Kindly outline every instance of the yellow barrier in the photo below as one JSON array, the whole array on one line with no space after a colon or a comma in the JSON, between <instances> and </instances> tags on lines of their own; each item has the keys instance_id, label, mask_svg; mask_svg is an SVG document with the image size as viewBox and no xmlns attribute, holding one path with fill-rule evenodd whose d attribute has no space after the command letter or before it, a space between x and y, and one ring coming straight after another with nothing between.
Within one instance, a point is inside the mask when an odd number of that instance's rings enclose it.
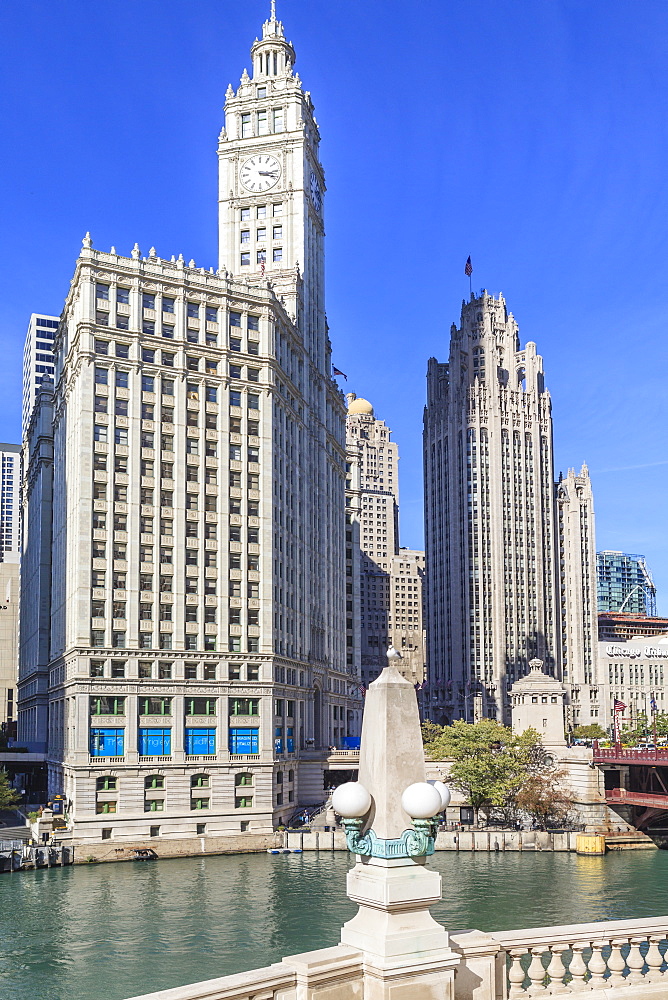
<instances>
[{"instance_id":1,"label":"yellow barrier","mask_svg":"<svg viewBox=\"0 0 668 1000\"><path fill-rule=\"evenodd\" d=\"M605 836L593 834L576 834L576 853L584 855L601 855L606 853L606 847Z\"/></svg>"}]
</instances>

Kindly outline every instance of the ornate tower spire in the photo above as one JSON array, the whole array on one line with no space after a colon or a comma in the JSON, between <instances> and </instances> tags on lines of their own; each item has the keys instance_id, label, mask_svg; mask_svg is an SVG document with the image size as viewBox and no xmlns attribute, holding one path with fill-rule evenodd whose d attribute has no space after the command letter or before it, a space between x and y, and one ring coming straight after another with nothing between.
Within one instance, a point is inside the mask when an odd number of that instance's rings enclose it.
<instances>
[{"instance_id":1,"label":"ornate tower spire","mask_svg":"<svg viewBox=\"0 0 668 1000\"><path fill-rule=\"evenodd\" d=\"M251 56L253 63L253 79L259 79L291 76L293 67L296 57L292 44L286 41L282 22L276 19L276 11L275 0L271 0L270 18L263 23L262 38L256 40L251 49Z\"/></svg>"}]
</instances>

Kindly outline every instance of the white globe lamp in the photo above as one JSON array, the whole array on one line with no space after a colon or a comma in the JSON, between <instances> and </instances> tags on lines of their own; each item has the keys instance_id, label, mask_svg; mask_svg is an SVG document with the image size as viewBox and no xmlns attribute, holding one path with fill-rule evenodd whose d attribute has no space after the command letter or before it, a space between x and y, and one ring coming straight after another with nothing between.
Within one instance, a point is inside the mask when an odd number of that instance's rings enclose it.
<instances>
[{"instance_id":1,"label":"white globe lamp","mask_svg":"<svg viewBox=\"0 0 668 1000\"><path fill-rule=\"evenodd\" d=\"M347 819L361 818L367 814L371 808L372 800L370 793L360 782L347 782L337 787L332 796L332 807L342 818Z\"/></svg>"},{"instance_id":2,"label":"white globe lamp","mask_svg":"<svg viewBox=\"0 0 668 1000\"><path fill-rule=\"evenodd\" d=\"M433 779L427 782L434 787L439 793L441 797L441 811L445 810L451 801L451 793L449 788L442 781Z\"/></svg>"},{"instance_id":3,"label":"white globe lamp","mask_svg":"<svg viewBox=\"0 0 668 1000\"><path fill-rule=\"evenodd\" d=\"M440 792L431 784L427 782L417 782L407 787L401 796L401 804L405 812L413 819L430 819L439 813L442 807L442 798Z\"/></svg>"}]
</instances>

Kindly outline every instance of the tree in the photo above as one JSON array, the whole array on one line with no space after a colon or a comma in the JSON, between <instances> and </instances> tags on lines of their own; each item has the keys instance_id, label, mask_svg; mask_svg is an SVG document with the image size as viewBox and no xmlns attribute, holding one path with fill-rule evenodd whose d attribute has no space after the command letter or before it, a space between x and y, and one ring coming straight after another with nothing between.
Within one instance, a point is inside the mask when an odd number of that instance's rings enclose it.
<instances>
[{"instance_id":1,"label":"tree","mask_svg":"<svg viewBox=\"0 0 668 1000\"><path fill-rule=\"evenodd\" d=\"M441 735L426 744L425 751L431 759L452 758L448 782L466 795L478 821L480 810L489 818L496 809L508 823L517 817L517 797L528 775L540 773L551 766L535 730L530 729L521 734L514 734L511 729L492 719L486 719L472 725L459 719L450 726L443 727Z\"/></svg>"},{"instance_id":2,"label":"tree","mask_svg":"<svg viewBox=\"0 0 668 1000\"><path fill-rule=\"evenodd\" d=\"M565 783L569 773L564 769L556 769L549 772L532 774L526 779L517 796L516 804L519 810L528 814L544 830L550 825L567 824L573 805L573 798Z\"/></svg>"},{"instance_id":3,"label":"tree","mask_svg":"<svg viewBox=\"0 0 668 1000\"><path fill-rule=\"evenodd\" d=\"M597 723L587 725L582 725L575 727L572 734L574 739L607 739L608 733Z\"/></svg>"},{"instance_id":4,"label":"tree","mask_svg":"<svg viewBox=\"0 0 668 1000\"><path fill-rule=\"evenodd\" d=\"M441 736L443 732L443 727L429 720L425 720L421 725L422 739L425 745L432 742Z\"/></svg>"},{"instance_id":5,"label":"tree","mask_svg":"<svg viewBox=\"0 0 668 1000\"><path fill-rule=\"evenodd\" d=\"M8 776L6 771L0 769L0 809L13 807L19 803L21 798L18 792L10 786Z\"/></svg>"}]
</instances>

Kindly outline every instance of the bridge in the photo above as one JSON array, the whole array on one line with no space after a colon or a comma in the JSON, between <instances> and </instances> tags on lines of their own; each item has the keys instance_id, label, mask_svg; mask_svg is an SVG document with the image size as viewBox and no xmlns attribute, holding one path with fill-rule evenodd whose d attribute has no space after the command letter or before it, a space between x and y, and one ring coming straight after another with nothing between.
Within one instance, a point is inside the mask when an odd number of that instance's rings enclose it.
<instances>
[{"instance_id":1,"label":"bridge","mask_svg":"<svg viewBox=\"0 0 668 1000\"><path fill-rule=\"evenodd\" d=\"M668 842L668 746L656 746L652 749L625 748L618 744L613 747L602 748L595 742L593 748L593 763L604 770L606 803L613 808L625 807L626 818L638 829L658 834L661 830L660 840Z\"/></svg>"}]
</instances>

